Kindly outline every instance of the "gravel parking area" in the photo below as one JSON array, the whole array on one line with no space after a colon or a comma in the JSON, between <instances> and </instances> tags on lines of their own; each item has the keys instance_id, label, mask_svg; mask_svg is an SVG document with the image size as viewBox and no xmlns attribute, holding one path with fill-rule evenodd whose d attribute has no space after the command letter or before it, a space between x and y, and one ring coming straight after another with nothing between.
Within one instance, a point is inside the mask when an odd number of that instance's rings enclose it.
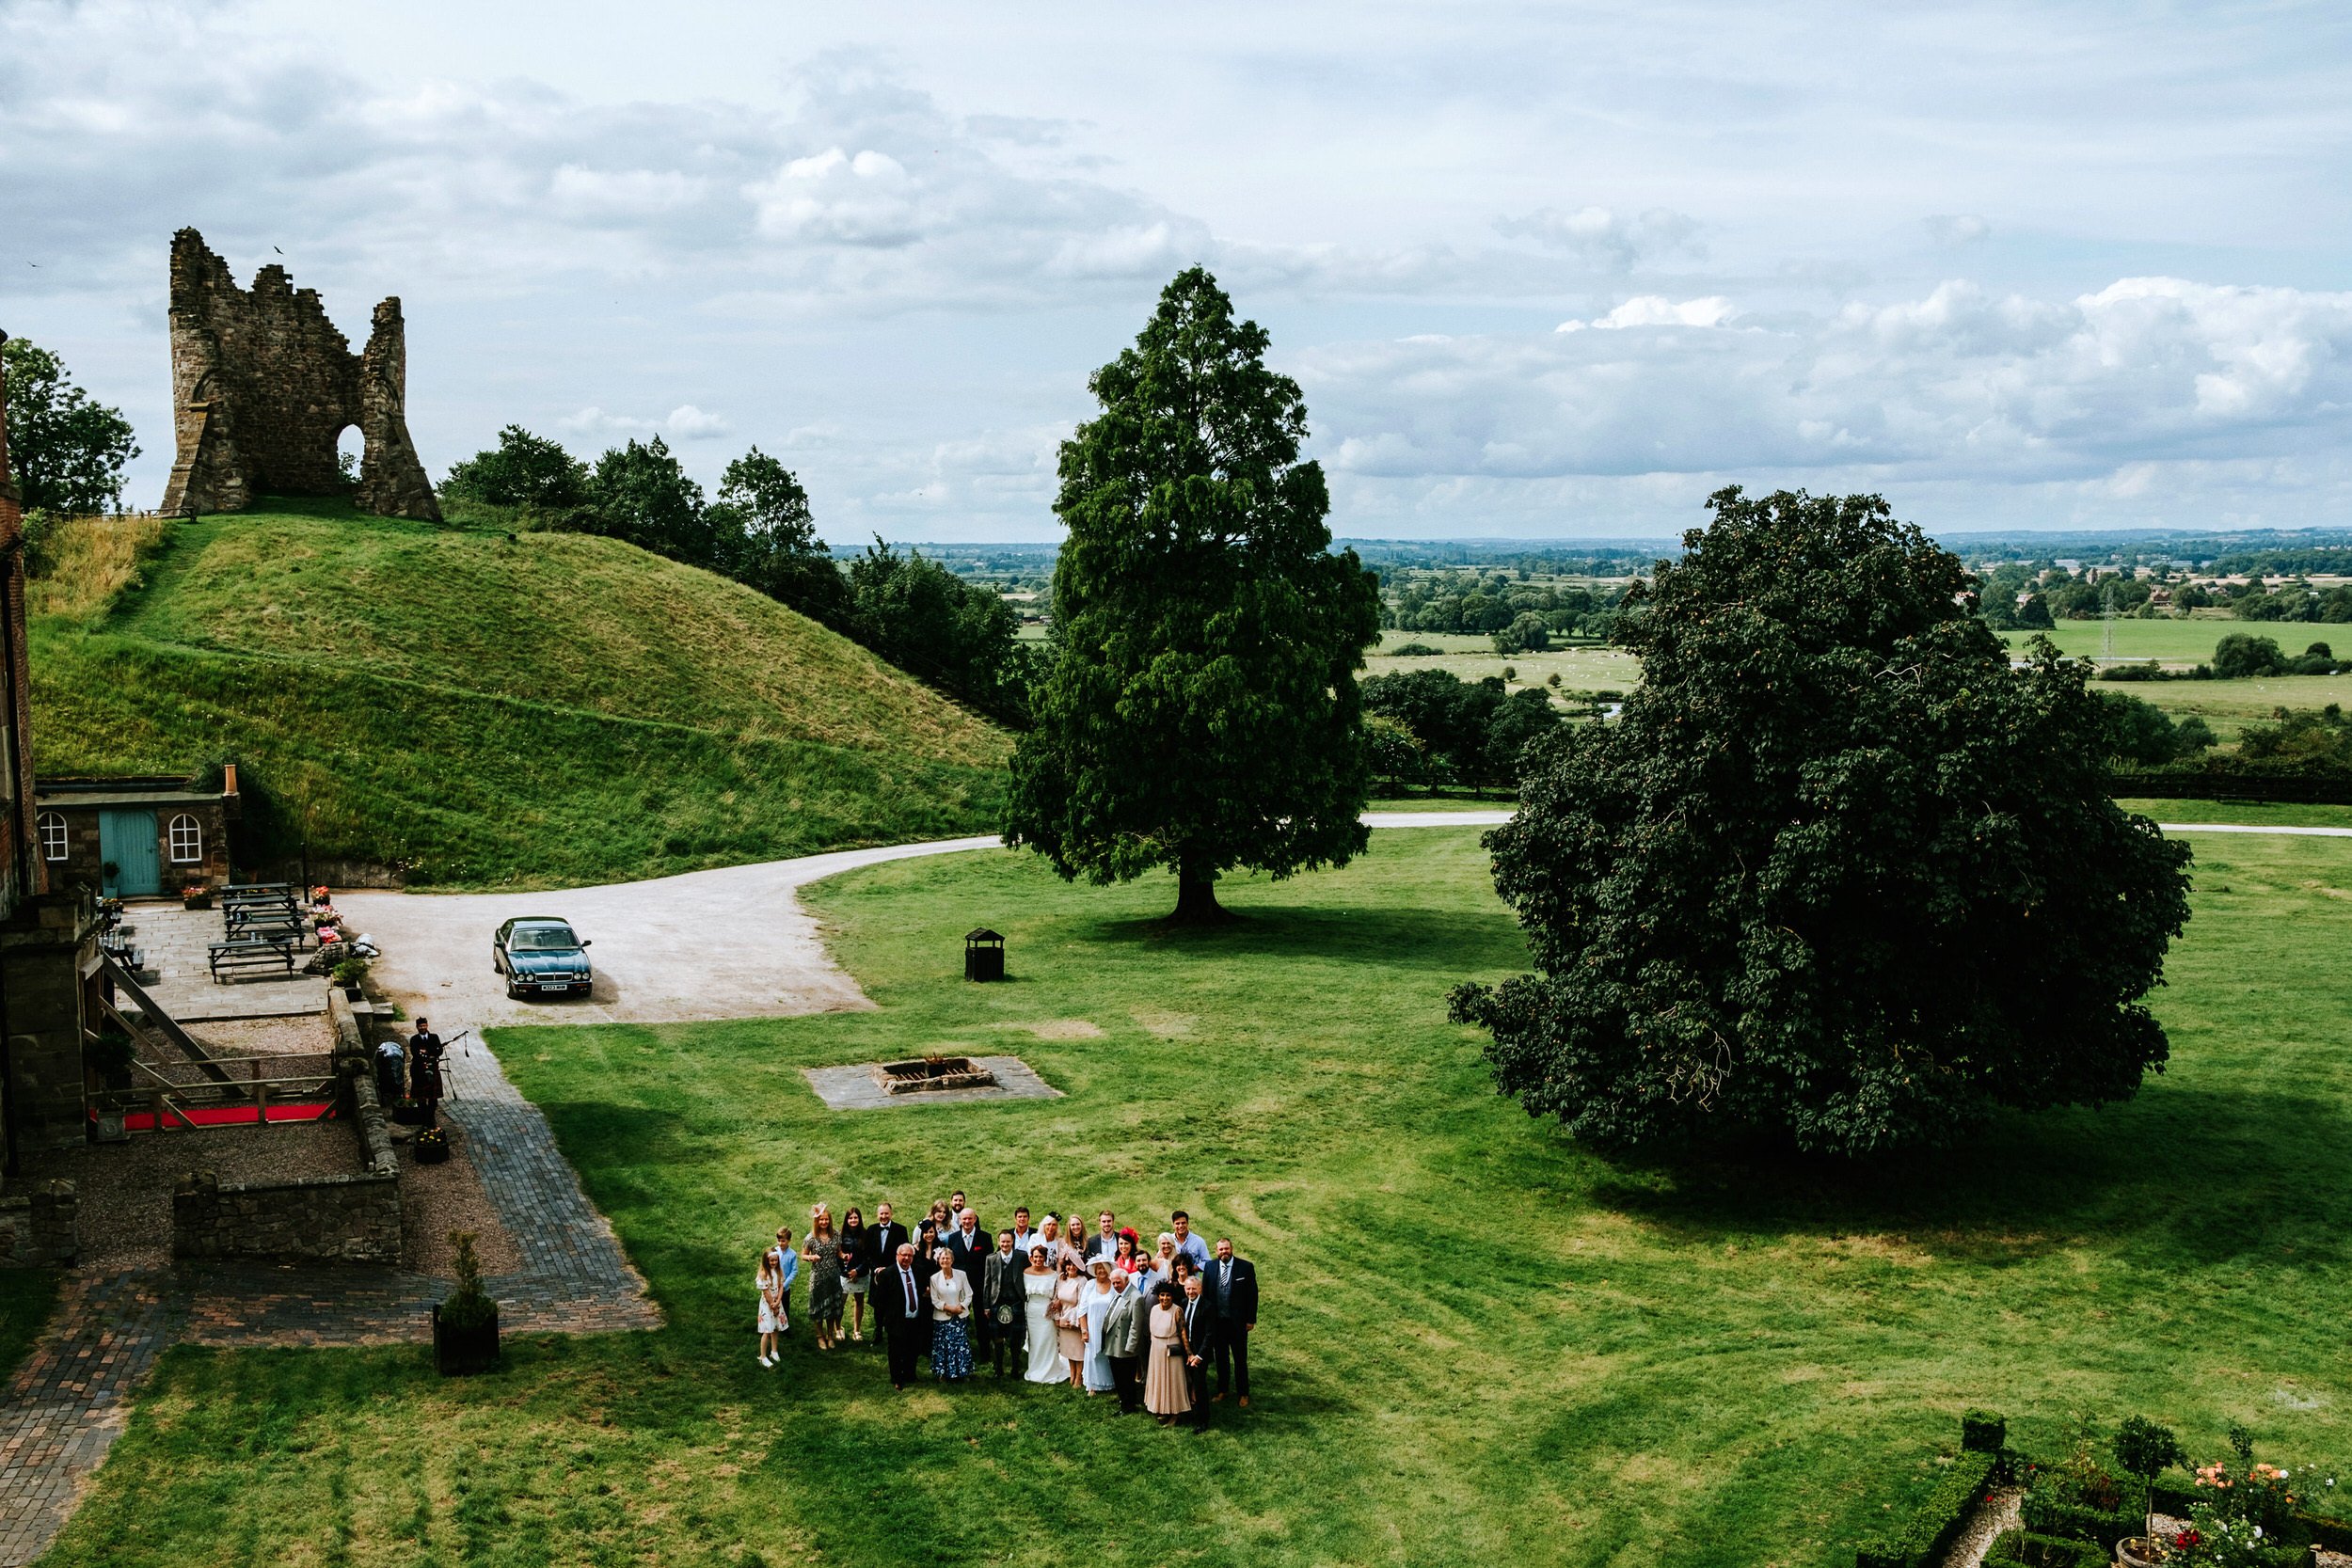
<instances>
[{"instance_id":1,"label":"gravel parking area","mask_svg":"<svg viewBox=\"0 0 2352 1568\"><path fill-rule=\"evenodd\" d=\"M137 1133L127 1143L41 1152L23 1161L26 1180L72 1180L78 1191L77 1228L84 1268L106 1271L167 1267L170 1263L171 1195L180 1177L192 1170L212 1170L224 1181L267 1180L357 1173L364 1168L354 1126L343 1121Z\"/></svg>"}]
</instances>

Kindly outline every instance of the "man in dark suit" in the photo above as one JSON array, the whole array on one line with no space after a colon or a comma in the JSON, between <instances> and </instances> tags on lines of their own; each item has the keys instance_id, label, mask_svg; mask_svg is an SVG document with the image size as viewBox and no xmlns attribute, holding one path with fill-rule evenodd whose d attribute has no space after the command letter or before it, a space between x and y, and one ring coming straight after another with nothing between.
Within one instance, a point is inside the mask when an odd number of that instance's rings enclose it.
<instances>
[{"instance_id":1,"label":"man in dark suit","mask_svg":"<svg viewBox=\"0 0 2352 1568\"><path fill-rule=\"evenodd\" d=\"M1216 1312L1218 1327L1215 1349L1217 1392L1215 1400L1223 1401L1229 1389L1236 1395L1239 1406L1248 1405L1248 1349L1249 1333L1254 1325L1260 1295L1253 1264L1235 1256L1231 1239L1219 1238L1216 1243L1216 1256L1206 1271L1204 1292Z\"/></svg>"},{"instance_id":2,"label":"man in dark suit","mask_svg":"<svg viewBox=\"0 0 2352 1568\"><path fill-rule=\"evenodd\" d=\"M1214 1308L1203 1293L1202 1277L1196 1273L1184 1277L1184 1299L1180 1305L1184 1345L1188 1349L1183 1359L1191 1398L1193 1423L1197 1429L1205 1428L1209 1415L1208 1374L1218 1338L1217 1324Z\"/></svg>"},{"instance_id":3,"label":"man in dark suit","mask_svg":"<svg viewBox=\"0 0 2352 1568\"><path fill-rule=\"evenodd\" d=\"M957 1271L974 1289L977 1297L980 1285L980 1271L987 1259L992 1255L992 1239L988 1232L978 1227L977 1211L965 1209L959 1217L957 1227L940 1240L953 1255Z\"/></svg>"},{"instance_id":4,"label":"man in dark suit","mask_svg":"<svg viewBox=\"0 0 2352 1568\"><path fill-rule=\"evenodd\" d=\"M981 1325L981 1344L1001 1379L1009 1357L1017 1374L1025 1371L1025 1258L1015 1250L1015 1233L1008 1228L997 1233L997 1250L986 1256L975 1279L976 1317Z\"/></svg>"},{"instance_id":5,"label":"man in dark suit","mask_svg":"<svg viewBox=\"0 0 2352 1568\"><path fill-rule=\"evenodd\" d=\"M928 1278L918 1272L912 1244L901 1243L891 1264L873 1275L869 1289L869 1301L885 1334L893 1388L902 1389L916 1377L916 1357L923 1348L930 1320Z\"/></svg>"},{"instance_id":6,"label":"man in dark suit","mask_svg":"<svg viewBox=\"0 0 2352 1568\"><path fill-rule=\"evenodd\" d=\"M893 1221L893 1205L883 1200L876 1208L876 1224L867 1231L866 1269L869 1282L894 1268L898 1247L912 1240L907 1227ZM877 1313L877 1335L885 1338L888 1330Z\"/></svg>"},{"instance_id":7,"label":"man in dark suit","mask_svg":"<svg viewBox=\"0 0 2352 1568\"><path fill-rule=\"evenodd\" d=\"M1098 1217L1098 1232L1092 1239L1086 1242L1082 1249L1084 1258L1089 1262L1096 1258L1114 1259L1117 1254L1118 1238L1114 1213L1109 1211L1102 1211Z\"/></svg>"}]
</instances>

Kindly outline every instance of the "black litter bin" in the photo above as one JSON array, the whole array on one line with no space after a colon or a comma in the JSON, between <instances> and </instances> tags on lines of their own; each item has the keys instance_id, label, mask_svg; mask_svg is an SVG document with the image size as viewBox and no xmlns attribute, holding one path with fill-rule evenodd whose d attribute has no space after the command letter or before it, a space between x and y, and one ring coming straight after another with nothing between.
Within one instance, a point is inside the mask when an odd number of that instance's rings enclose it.
<instances>
[{"instance_id":1,"label":"black litter bin","mask_svg":"<svg viewBox=\"0 0 2352 1568\"><path fill-rule=\"evenodd\" d=\"M971 931L965 939L965 977L968 981L982 982L1002 981L1005 976L1005 937L983 927Z\"/></svg>"}]
</instances>

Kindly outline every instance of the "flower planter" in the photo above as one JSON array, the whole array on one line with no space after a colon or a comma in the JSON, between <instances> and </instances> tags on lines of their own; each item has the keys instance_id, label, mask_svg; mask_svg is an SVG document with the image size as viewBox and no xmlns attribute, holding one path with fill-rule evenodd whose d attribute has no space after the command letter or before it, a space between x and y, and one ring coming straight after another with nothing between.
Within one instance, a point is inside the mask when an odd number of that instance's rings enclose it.
<instances>
[{"instance_id":1,"label":"flower planter","mask_svg":"<svg viewBox=\"0 0 2352 1568\"><path fill-rule=\"evenodd\" d=\"M442 1376L462 1375L490 1370L500 1360L500 1328L495 1306L486 1323L473 1327L455 1327L442 1323L440 1307L437 1303L433 1308L433 1333L436 1366Z\"/></svg>"},{"instance_id":2,"label":"flower planter","mask_svg":"<svg viewBox=\"0 0 2352 1568\"><path fill-rule=\"evenodd\" d=\"M340 987L346 1001L355 1004L365 1000L362 986L356 984L348 984Z\"/></svg>"},{"instance_id":3,"label":"flower planter","mask_svg":"<svg viewBox=\"0 0 2352 1568\"><path fill-rule=\"evenodd\" d=\"M2125 1537L2118 1541L2116 1548L2116 1561L2120 1568L2158 1568L2159 1559L2149 1554L2145 1537Z\"/></svg>"},{"instance_id":4,"label":"flower planter","mask_svg":"<svg viewBox=\"0 0 2352 1568\"><path fill-rule=\"evenodd\" d=\"M183 909L189 911L205 911L214 908L214 899L210 893L199 895L183 895Z\"/></svg>"},{"instance_id":5,"label":"flower planter","mask_svg":"<svg viewBox=\"0 0 2352 1568\"><path fill-rule=\"evenodd\" d=\"M451 1156L451 1149L445 1133L438 1133L437 1129L420 1135L413 1146L414 1159L420 1164L435 1164L447 1162Z\"/></svg>"},{"instance_id":6,"label":"flower planter","mask_svg":"<svg viewBox=\"0 0 2352 1568\"><path fill-rule=\"evenodd\" d=\"M430 1125L430 1109L422 1103L404 1100L396 1101L387 1110L389 1118L394 1124L416 1127Z\"/></svg>"}]
</instances>

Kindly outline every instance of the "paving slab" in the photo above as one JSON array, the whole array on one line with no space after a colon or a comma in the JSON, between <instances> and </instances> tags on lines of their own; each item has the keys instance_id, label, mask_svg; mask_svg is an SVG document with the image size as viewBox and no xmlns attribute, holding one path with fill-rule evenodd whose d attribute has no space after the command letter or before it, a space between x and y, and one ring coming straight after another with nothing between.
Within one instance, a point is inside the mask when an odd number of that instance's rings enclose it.
<instances>
[{"instance_id":1,"label":"paving slab","mask_svg":"<svg viewBox=\"0 0 2352 1568\"><path fill-rule=\"evenodd\" d=\"M131 928L133 944L142 950L149 976L141 985L171 1017L182 1023L313 1015L326 1011L326 982L321 977L297 974L292 976L248 974L215 981L209 967L209 944L223 940L223 919L219 911L188 911L175 901L137 901L127 905L124 924ZM297 967L309 957L307 950L296 957Z\"/></svg>"}]
</instances>

